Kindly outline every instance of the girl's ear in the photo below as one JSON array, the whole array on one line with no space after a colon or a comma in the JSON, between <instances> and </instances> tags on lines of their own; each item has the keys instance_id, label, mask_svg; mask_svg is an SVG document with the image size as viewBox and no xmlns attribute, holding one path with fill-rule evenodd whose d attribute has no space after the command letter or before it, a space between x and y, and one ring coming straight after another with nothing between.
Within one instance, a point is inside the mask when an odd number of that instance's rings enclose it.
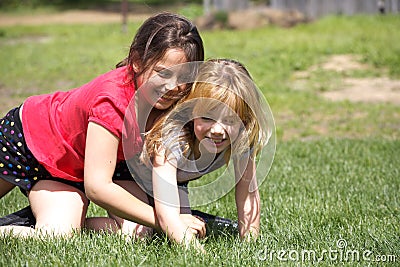
<instances>
[{"instance_id":1,"label":"girl's ear","mask_svg":"<svg viewBox=\"0 0 400 267\"><path fill-rule=\"evenodd\" d=\"M140 65L136 63L138 62L134 62L132 65L132 67L134 71L134 72L138 73L140 69L139 66Z\"/></svg>"},{"instance_id":2,"label":"girl's ear","mask_svg":"<svg viewBox=\"0 0 400 267\"><path fill-rule=\"evenodd\" d=\"M134 52L130 57L133 63L132 64L132 68L136 73L140 71L141 70L141 66L140 57L137 52Z\"/></svg>"}]
</instances>

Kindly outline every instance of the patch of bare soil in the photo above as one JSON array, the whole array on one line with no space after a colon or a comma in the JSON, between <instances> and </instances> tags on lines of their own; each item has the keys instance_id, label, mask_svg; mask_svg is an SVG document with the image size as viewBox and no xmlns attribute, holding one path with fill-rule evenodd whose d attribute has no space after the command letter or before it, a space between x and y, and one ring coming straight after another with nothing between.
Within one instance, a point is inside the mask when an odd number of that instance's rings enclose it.
<instances>
[{"instance_id":1,"label":"patch of bare soil","mask_svg":"<svg viewBox=\"0 0 400 267\"><path fill-rule=\"evenodd\" d=\"M334 91L323 92L321 95L330 100L335 101L348 100L354 102L367 102L372 103L381 102L392 103L400 106L400 80L392 80L386 77L381 78L346 78L344 87Z\"/></svg>"},{"instance_id":2,"label":"patch of bare soil","mask_svg":"<svg viewBox=\"0 0 400 267\"><path fill-rule=\"evenodd\" d=\"M333 55L324 62L319 66L314 66L310 68L310 71L313 71L319 69L317 68L321 68L324 70L328 70L332 71L341 72L352 70L365 70L371 68L367 65L362 63L360 63L361 59L359 56L353 55Z\"/></svg>"},{"instance_id":3,"label":"patch of bare soil","mask_svg":"<svg viewBox=\"0 0 400 267\"><path fill-rule=\"evenodd\" d=\"M400 105L400 80L394 80L387 77L371 77L367 78L343 78L343 79L338 87L331 90L320 92L320 95L327 99L334 101L338 101L347 100L353 102L357 102L380 103L378 102L390 103ZM360 62L358 57L354 55L334 55L318 66L313 66L306 71L296 73L295 76L296 79L294 87L299 88L303 86L305 81L314 71L319 70L342 72L357 70L365 70L373 68Z\"/></svg>"},{"instance_id":4,"label":"patch of bare soil","mask_svg":"<svg viewBox=\"0 0 400 267\"><path fill-rule=\"evenodd\" d=\"M391 79L385 75L385 70L378 70L367 64L362 63L361 57L354 55L333 55L321 63L313 66L304 71L299 71L293 74L290 86L294 90L302 90L315 93L326 99L333 101L347 101L361 103L369 103L373 104L382 103L389 103L400 107L400 80ZM294 114L290 112L283 114L277 114L275 119L283 125L288 121L301 119L301 116L305 116L305 120L308 124L305 129L298 127L285 127L281 140L291 140L295 139L306 140L310 140L324 136L354 138L361 138L365 136L384 136L387 138L397 138L395 134L389 130L382 132L381 129L398 129L399 125L396 121L400 114L391 114L387 121L384 112L382 115L382 120L374 121L368 121L368 113L359 109L329 114L318 113L314 112L311 114ZM365 77L361 78L355 77L354 73L367 73L369 72L376 73L379 77ZM367 121L363 126L362 132L357 128L360 121ZM352 121L355 121L355 128L352 128Z\"/></svg>"},{"instance_id":5,"label":"patch of bare soil","mask_svg":"<svg viewBox=\"0 0 400 267\"><path fill-rule=\"evenodd\" d=\"M41 16L35 15L12 16L4 15L0 16L0 26L30 25L58 24L82 24L80 23L88 24L107 23L122 22L122 16L120 12L92 11L71 10L69 11L64 11L59 13L42 15ZM147 14L139 14L130 12L128 18L129 21L143 21L151 15Z\"/></svg>"},{"instance_id":6,"label":"patch of bare soil","mask_svg":"<svg viewBox=\"0 0 400 267\"><path fill-rule=\"evenodd\" d=\"M27 25L59 24L92 24L122 22L121 3L115 1L115 4L99 4L96 6L92 6L91 9L83 10L78 9L74 10L66 10L54 13L39 15L12 15L2 14L0 17L0 26ZM176 3L176 4L167 3L159 5L148 5L144 3L128 3L128 16L127 18L128 22L141 22L143 21L152 15L162 11L176 12L183 4Z\"/></svg>"}]
</instances>

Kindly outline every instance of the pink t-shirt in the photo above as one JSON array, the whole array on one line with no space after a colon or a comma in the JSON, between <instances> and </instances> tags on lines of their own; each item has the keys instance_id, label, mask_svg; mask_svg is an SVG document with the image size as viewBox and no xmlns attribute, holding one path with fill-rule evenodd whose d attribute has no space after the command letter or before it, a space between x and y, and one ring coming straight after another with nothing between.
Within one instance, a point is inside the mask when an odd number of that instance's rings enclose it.
<instances>
[{"instance_id":1,"label":"pink t-shirt","mask_svg":"<svg viewBox=\"0 0 400 267\"><path fill-rule=\"evenodd\" d=\"M127 143L131 144L129 151L125 151L125 156L133 155L142 150L142 142L134 111L124 125L124 119L127 108L135 93L134 85L128 79L126 67L121 67L104 74L82 86L66 92L56 92L52 94L41 95L29 97L24 103L22 114L22 122L25 139L28 147L37 160L49 171L52 176L79 182L83 182L84 172L84 156L88 123L93 122L102 126L121 140L118 150L118 161L123 160L122 139ZM101 139L98 146L102 146ZM128 108L133 108L131 104Z\"/></svg>"}]
</instances>

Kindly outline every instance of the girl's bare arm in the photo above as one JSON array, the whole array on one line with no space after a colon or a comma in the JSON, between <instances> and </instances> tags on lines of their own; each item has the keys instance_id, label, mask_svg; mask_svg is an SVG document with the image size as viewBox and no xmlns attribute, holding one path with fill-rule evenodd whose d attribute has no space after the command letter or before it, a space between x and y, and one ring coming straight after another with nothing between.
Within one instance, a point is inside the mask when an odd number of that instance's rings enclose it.
<instances>
[{"instance_id":1,"label":"girl's bare arm","mask_svg":"<svg viewBox=\"0 0 400 267\"><path fill-rule=\"evenodd\" d=\"M116 166L117 152L119 143L119 139L106 129L98 124L90 122L88 127L86 144L84 176L84 182L86 194L89 199L106 210L122 218L130 220L159 230L153 208L149 205L141 201L117 184L113 183L112 178Z\"/></svg>"},{"instance_id":2,"label":"girl's bare arm","mask_svg":"<svg viewBox=\"0 0 400 267\"><path fill-rule=\"evenodd\" d=\"M177 242L187 245L194 241L195 235L197 234L202 238L205 234L205 225L202 221L192 215L189 221L183 219L180 215L180 203L176 175L177 172L176 165L165 159L164 154L158 154L153 161L153 187L155 208L160 226L163 231L166 232L169 237Z\"/></svg>"},{"instance_id":3,"label":"girl's bare arm","mask_svg":"<svg viewBox=\"0 0 400 267\"><path fill-rule=\"evenodd\" d=\"M238 216L240 237L243 239L248 238L257 237L259 233L260 221L260 200L256 177L256 167L255 160L250 158L240 159L235 166L235 173L238 180L235 189L235 194Z\"/></svg>"}]
</instances>

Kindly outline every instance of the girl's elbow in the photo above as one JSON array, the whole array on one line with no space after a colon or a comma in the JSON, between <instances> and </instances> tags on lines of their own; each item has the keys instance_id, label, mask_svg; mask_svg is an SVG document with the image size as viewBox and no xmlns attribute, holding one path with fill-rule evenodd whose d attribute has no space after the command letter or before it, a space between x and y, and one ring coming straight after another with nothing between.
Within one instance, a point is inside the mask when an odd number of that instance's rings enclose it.
<instances>
[{"instance_id":1,"label":"girl's elbow","mask_svg":"<svg viewBox=\"0 0 400 267\"><path fill-rule=\"evenodd\" d=\"M96 204L97 202L97 196L96 192L94 192L90 190L85 190L86 195L88 199L92 202Z\"/></svg>"},{"instance_id":2,"label":"girl's elbow","mask_svg":"<svg viewBox=\"0 0 400 267\"><path fill-rule=\"evenodd\" d=\"M101 194L99 192L98 188L94 186L89 186L85 184L85 193L87 198L94 203L98 203L100 199Z\"/></svg>"}]
</instances>

